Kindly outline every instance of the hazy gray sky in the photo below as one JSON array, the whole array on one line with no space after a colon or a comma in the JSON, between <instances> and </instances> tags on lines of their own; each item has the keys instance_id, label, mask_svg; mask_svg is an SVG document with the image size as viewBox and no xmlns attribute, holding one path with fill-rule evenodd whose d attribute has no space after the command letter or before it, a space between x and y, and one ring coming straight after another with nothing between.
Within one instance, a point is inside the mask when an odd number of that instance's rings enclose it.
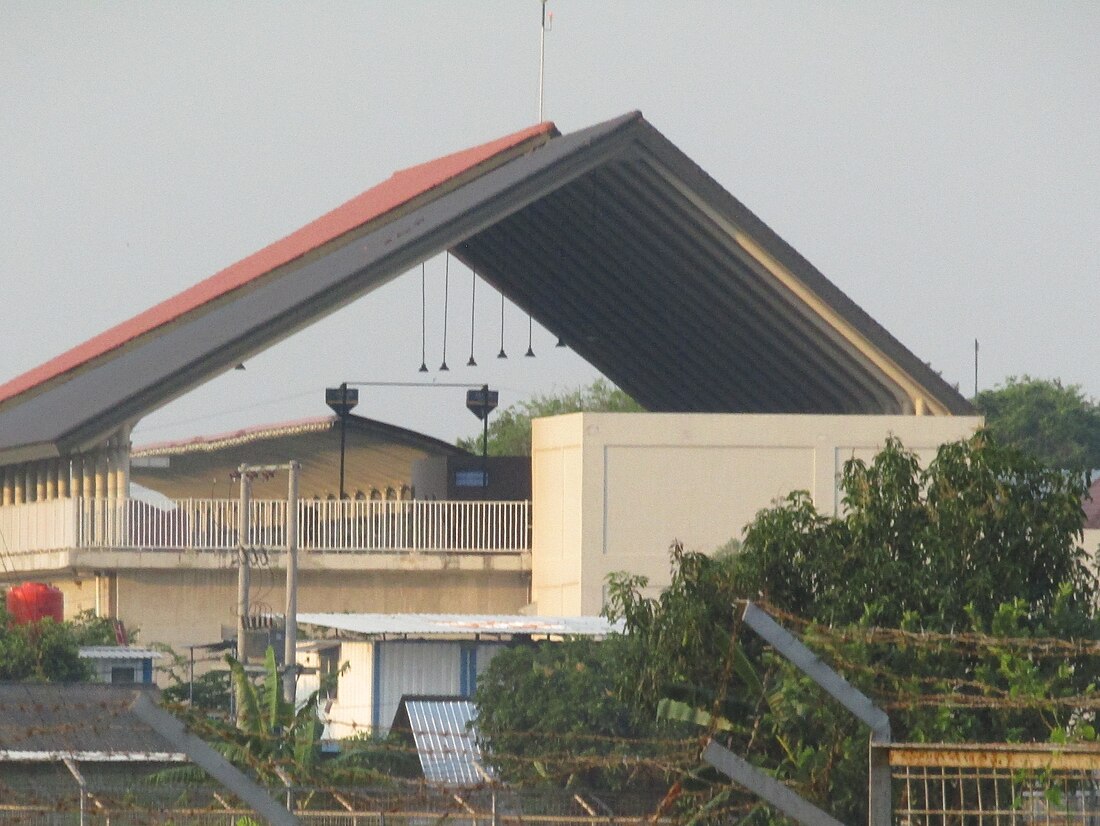
<instances>
[{"instance_id":1,"label":"hazy gray sky","mask_svg":"<svg viewBox=\"0 0 1100 826\"><path fill-rule=\"evenodd\" d=\"M1100 285L1100 2L606 2L549 0L554 23L546 39L546 115L565 133L636 109L912 350L969 395L973 389L973 340L980 339L982 388L1015 374L1058 377L1100 396ZM537 120L539 0L487 2L87 3L0 1L0 380L6 380L235 262L401 169L527 126ZM133 439L143 443L325 413L323 387L345 380L417 380L420 357L419 272L400 279L142 421ZM501 404L592 379L595 371L536 329L534 360L520 358L527 345L526 316L510 307L506 316L507 362L498 362L500 297L482 284L478 291L477 368L468 368L470 273L453 265L447 374L440 374L443 259L428 262L428 363L436 380L487 382L501 389ZM478 429L459 391L364 389L358 412L451 439Z\"/></svg>"}]
</instances>

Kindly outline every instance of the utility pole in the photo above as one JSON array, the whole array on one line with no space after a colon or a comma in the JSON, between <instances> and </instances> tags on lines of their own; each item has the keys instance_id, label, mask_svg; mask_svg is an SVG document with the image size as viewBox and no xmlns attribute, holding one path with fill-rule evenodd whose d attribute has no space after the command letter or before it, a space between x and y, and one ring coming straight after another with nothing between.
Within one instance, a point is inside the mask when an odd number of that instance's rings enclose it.
<instances>
[{"instance_id":1,"label":"utility pole","mask_svg":"<svg viewBox=\"0 0 1100 826\"><path fill-rule=\"evenodd\" d=\"M249 599L250 577L248 539L250 528L251 469L246 464L241 464L238 469L240 476L240 498L238 520L238 589L237 612L237 659L243 666L247 661L246 633L249 608Z\"/></svg>"},{"instance_id":2,"label":"utility pole","mask_svg":"<svg viewBox=\"0 0 1100 826\"><path fill-rule=\"evenodd\" d=\"M241 480L238 556L238 625L237 658L242 665L247 664L247 619L249 612L249 591L250 573L247 541L250 523L251 480L257 473L269 474L282 469L288 470L288 497L285 523L286 541L286 602L285 606L283 694L290 703L295 702L296 686L296 643L298 532L298 510L300 463L291 459L287 464L256 466L241 464L238 469Z\"/></svg>"},{"instance_id":3,"label":"utility pole","mask_svg":"<svg viewBox=\"0 0 1100 826\"><path fill-rule=\"evenodd\" d=\"M289 463L288 496L286 523L286 596L284 642L284 698L293 707L296 702L296 641L298 550L298 508L300 463L291 459Z\"/></svg>"}]
</instances>

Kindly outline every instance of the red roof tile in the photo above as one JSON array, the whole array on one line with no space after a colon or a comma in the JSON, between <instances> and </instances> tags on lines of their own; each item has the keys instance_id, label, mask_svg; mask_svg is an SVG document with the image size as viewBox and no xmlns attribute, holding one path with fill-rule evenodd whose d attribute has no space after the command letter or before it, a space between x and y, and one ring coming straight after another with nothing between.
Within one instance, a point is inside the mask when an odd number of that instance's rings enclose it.
<instances>
[{"instance_id":1,"label":"red roof tile","mask_svg":"<svg viewBox=\"0 0 1100 826\"><path fill-rule=\"evenodd\" d=\"M174 296L0 386L0 403L61 376L246 285L312 251L504 153L526 142L558 134L553 122L546 122L496 140L396 172L389 179L359 195L289 235Z\"/></svg>"}]
</instances>

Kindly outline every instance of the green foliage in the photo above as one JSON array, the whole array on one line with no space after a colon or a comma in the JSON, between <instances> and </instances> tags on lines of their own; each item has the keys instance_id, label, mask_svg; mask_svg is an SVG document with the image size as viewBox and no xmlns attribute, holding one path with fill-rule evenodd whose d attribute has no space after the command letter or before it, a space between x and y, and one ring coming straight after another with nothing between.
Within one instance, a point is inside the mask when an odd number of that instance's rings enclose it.
<instances>
[{"instance_id":1,"label":"green foliage","mask_svg":"<svg viewBox=\"0 0 1100 826\"><path fill-rule=\"evenodd\" d=\"M1079 385L1063 385L1059 380L1043 380L1025 376L1011 379L994 389L980 392L973 401L978 410L986 417L986 425L999 441L1017 446L1038 459L1054 467L1079 472L1100 469L1100 404L1085 395Z\"/></svg>"},{"instance_id":2,"label":"green foliage","mask_svg":"<svg viewBox=\"0 0 1100 826\"><path fill-rule=\"evenodd\" d=\"M626 649L633 646L630 639L615 635L601 643L580 639L515 648L498 653L479 680L475 700L478 707L478 729L489 758L501 778L511 782L552 783L569 787L576 785L617 788L637 781L646 771L639 763L640 752L637 739L653 731L650 713L618 696L609 686L608 675L623 671L630 658Z\"/></svg>"},{"instance_id":3,"label":"green foliage","mask_svg":"<svg viewBox=\"0 0 1100 826\"><path fill-rule=\"evenodd\" d=\"M188 703L193 710L209 715L223 716L229 713L231 705L231 687L229 671L209 671L195 678L193 685L182 677L161 691L162 699L165 703L174 704Z\"/></svg>"},{"instance_id":4,"label":"green foliage","mask_svg":"<svg viewBox=\"0 0 1100 826\"><path fill-rule=\"evenodd\" d=\"M68 622L78 646L112 646L117 644L116 627L114 619L106 617L97 617L92 609L88 609L78 613L73 619ZM127 628L127 634L131 644L137 640L138 628Z\"/></svg>"},{"instance_id":5,"label":"green foliage","mask_svg":"<svg viewBox=\"0 0 1100 826\"><path fill-rule=\"evenodd\" d=\"M1081 611L1093 600L1094 584L1077 541L1081 538L1083 477L1051 469L1012 447L1003 447L983 431L965 441L944 445L923 472L915 456L893 438L869 465L857 459L846 464L841 482L845 512L838 519L818 514L806 492L795 492L773 508L761 512L747 530L737 572L745 594L761 594L776 607L829 623L864 623L898 628L907 612L916 613L926 629L943 630L965 627L972 621L988 624L1002 602L1021 599L1035 615L1049 614L1067 584Z\"/></svg>"},{"instance_id":6,"label":"green foliage","mask_svg":"<svg viewBox=\"0 0 1100 826\"><path fill-rule=\"evenodd\" d=\"M538 395L491 415L488 430L488 454L495 456L511 456L531 455L531 419L576 412L638 412L643 409L630 397L601 377L588 386L567 391L558 395ZM482 449L482 433L458 441L458 446L472 453L480 454Z\"/></svg>"},{"instance_id":7,"label":"green foliage","mask_svg":"<svg viewBox=\"0 0 1100 826\"><path fill-rule=\"evenodd\" d=\"M849 461L840 480L845 510L839 516L820 514L806 493L794 493L757 515L735 552L707 556L672 547L672 583L657 597L650 596L644 577L621 575L610 578L608 615L625 621L627 635L586 652L585 671L595 677L578 692L554 670L568 670L570 653L558 648L541 663L532 652L493 662L500 670L477 698L495 760L518 751L516 773L556 755L556 783L579 772L545 731L615 731L612 720L641 721L618 746L644 754L660 741L665 753L664 776L676 788L682 813L701 820L738 809L754 821L771 821L774 815L697 763L698 749L675 744L696 743L701 732L718 738L846 823L866 820L867 730L806 677L739 625L743 599L765 601L815 652L888 710L897 739L920 741L991 741L1094 737L1097 663L1072 645L1050 647L1053 640L1095 640L1100 634L1094 605L1095 585L1078 548L1084 478L1054 470L984 434L943 446L926 469L895 439L871 462ZM602 773L581 774L586 783L618 779L606 761ZM649 772L642 780L652 785L661 772Z\"/></svg>"},{"instance_id":8,"label":"green foliage","mask_svg":"<svg viewBox=\"0 0 1100 826\"><path fill-rule=\"evenodd\" d=\"M79 657L79 642L70 623L58 623L49 617L30 624L17 624L11 621L0 598L0 680L10 681L57 682L73 682L91 679L92 673L90 665Z\"/></svg>"},{"instance_id":9,"label":"green foliage","mask_svg":"<svg viewBox=\"0 0 1100 826\"><path fill-rule=\"evenodd\" d=\"M208 716L195 709L173 708L191 728L237 767L249 770L262 782L280 786L284 777L295 783L308 783L317 777L321 724L316 715L320 692L313 692L297 710L282 697L281 679L273 648L267 647L262 678L258 684L251 679L239 661L227 655L231 683L238 703L237 722ZM152 776L153 782L171 782L191 780L200 775L191 767L160 771Z\"/></svg>"}]
</instances>

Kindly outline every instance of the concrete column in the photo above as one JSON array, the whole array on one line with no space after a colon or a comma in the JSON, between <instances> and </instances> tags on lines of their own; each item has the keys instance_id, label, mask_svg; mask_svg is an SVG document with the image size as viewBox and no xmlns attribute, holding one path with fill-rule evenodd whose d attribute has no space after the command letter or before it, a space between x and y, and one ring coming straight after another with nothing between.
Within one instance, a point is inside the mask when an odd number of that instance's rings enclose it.
<instances>
[{"instance_id":1,"label":"concrete column","mask_svg":"<svg viewBox=\"0 0 1100 826\"><path fill-rule=\"evenodd\" d=\"M40 461L35 464L35 497L36 501L44 501L46 498L46 481L48 473L48 467L46 461Z\"/></svg>"},{"instance_id":2,"label":"concrete column","mask_svg":"<svg viewBox=\"0 0 1100 826\"><path fill-rule=\"evenodd\" d=\"M0 487L0 502L4 506L8 506L14 504L14 492L15 488L14 475L14 467L5 465L2 469L2 487Z\"/></svg>"},{"instance_id":3,"label":"concrete column","mask_svg":"<svg viewBox=\"0 0 1100 826\"><path fill-rule=\"evenodd\" d=\"M59 498L69 498L70 494L71 464L72 460L71 457L63 457L58 463L57 486L57 494Z\"/></svg>"},{"instance_id":4,"label":"concrete column","mask_svg":"<svg viewBox=\"0 0 1100 826\"><path fill-rule=\"evenodd\" d=\"M26 481L25 469L21 466L16 466L11 469L11 473L13 478L13 494L14 504L23 504L26 500L26 491L25 487Z\"/></svg>"},{"instance_id":5,"label":"concrete column","mask_svg":"<svg viewBox=\"0 0 1100 826\"><path fill-rule=\"evenodd\" d=\"M119 443L111 453L113 482L113 494L115 498L128 498L129 494L129 441Z\"/></svg>"},{"instance_id":6,"label":"concrete column","mask_svg":"<svg viewBox=\"0 0 1100 826\"><path fill-rule=\"evenodd\" d=\"M93 495L95 499L100 500L107 498L108 492L107 488L108 480L108 464L107 455L105 450L99 449L94 455L94 491Z\"/></svg>"},{"instance_id":7,"label":"concrete column","mask_svg":"<svg viewBox=\"0 0 1100 826\"><path fill-rule=\"evenodd\" d=\"M56 499L58 494L57 487L57 481L59 462L57 459L49 459L44 462L44 495L46 499L51 500Z\"/></svg>"},{"instance_id":8,"label":"concrete column","mask_svg":"<svg viewBox=\"0 0 1100 826\"><path fill-rule=\"evenodd\" d=\"M87 497L91 495L91 491L88 487L88 457L82 453L79 453L73 457L73 496L80 497Z\"/></svg>"},{"instance_id":9,"label":"concrete column","mask_svg":"<svg viewBox=\"0 0 1100 826\"><path fill-rule=\"evenodd\" d=\"M107 491L107 499L112 500L117 499L117 479L116 475L117 461L117 450L112 441L108 446L106 450L107 466L107 477L106 481Z\"/></svg>"},{"instance_id":10,"label":"concrete column","mask_svg":"<svg viewBox=\"0 0 1100 826\"><path fill-rule=\"evenodd\" d=\"M119 487L119 495L126 498L130 497L130 474L131 470L130 457L131 444L128 439L120 451L120 463L119 472L120 476Z\"/></svg>"}]
</instances>

